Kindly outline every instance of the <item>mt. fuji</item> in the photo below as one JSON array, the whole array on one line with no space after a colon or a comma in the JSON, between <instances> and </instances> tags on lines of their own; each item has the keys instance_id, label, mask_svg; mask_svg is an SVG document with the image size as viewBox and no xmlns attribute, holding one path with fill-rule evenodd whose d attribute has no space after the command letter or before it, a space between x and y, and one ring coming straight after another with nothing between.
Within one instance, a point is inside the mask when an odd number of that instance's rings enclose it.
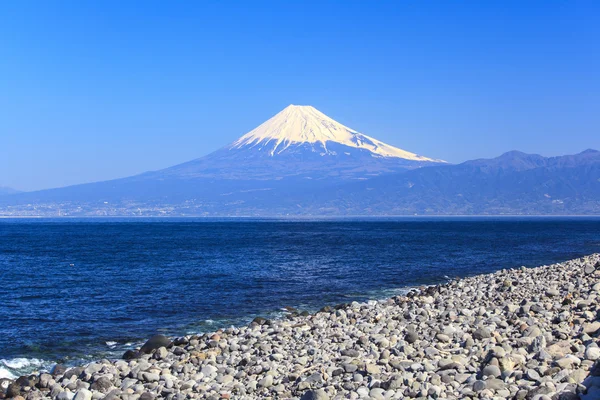
<instances>
[{"instance_id":1,"label":"mt. fuji","mask_svg":"<svg viewBox=\"0 0 600 400\"><path fill-rule=\"evenodd\" d=\"M371 152L373 157L394 157L412 161L427 162L440 162L386 144L375 139L357 132L337 122L311 106L302 106L290 105L273 117L233 143L229 148L238 150L243 148L254 149L267 153L272 157L287 152L291 152L308 144L311 150L323 156L328 155L336 155L337 152L328 148L328 143L346 146L351 150L357 149ZM344 154L351 155L345 151Z\"/></svg>"},{"instance_id":2,"label":"mt. fuji","mask_svg":"<svg viewBox=\"0 0 600 400\"><path fill-rule=\"evenodd\" d=\"M392 146L340 124L312 107L291 105L232 143L203 157L179 165L126 178L41 191L0 196L0 216L255 216L344 215L511 214L599 214L600 208L600 151L588 150L576 155L548 158L533 154L510 152L494 159L480 159L453 165Z\"/></svg>"},{"instance_id":3,"label":"mt. fuji","mask_svg":"<svg viewBox=\"0 0 600 400\"><path fill-rule=\"evenodd\" d=\"M340 124L312 107L290 105L270 119L232 143L203 157L164 169L121 179L26 193L10 196L10 200L0 201L0 210L3 203L20 210L26 205L36 213L59 213L63 215L139 215L150 208L153 214L159 214L183 207L194 215L213 214L225 209L234 214L251 212L259 208L275 208L291 202L299 195L321 191L336 185L414 169L429 165L441 165L443 161L425 157L384 143Z\"/></svg>"},{"instance_id":4,"label":"mt. fuji","mask_svg":"<svg viewBox=\"0 0 600 400\"><path fill-rule=\"evenodd\" d=\"M190 178L195 177L221 177L229 179L280 179L284 177L303 177L307 179L319 179L330 177L345 179L362 179L387 173L401 171L445 162L418 155L384 143L347 127L330 118L313 107L290 105L273 117L227 146L204 157L160 171L157 173Z\"/></svg>"}]
</instances>

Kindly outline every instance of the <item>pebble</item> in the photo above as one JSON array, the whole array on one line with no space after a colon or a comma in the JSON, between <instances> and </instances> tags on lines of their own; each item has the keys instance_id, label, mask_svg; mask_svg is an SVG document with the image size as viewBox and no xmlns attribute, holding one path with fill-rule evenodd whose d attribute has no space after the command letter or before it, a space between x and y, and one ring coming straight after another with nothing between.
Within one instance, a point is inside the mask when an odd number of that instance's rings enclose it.
<instances>
[{"instance_id":1,"label":"pebble","mask_svg":"<svg viewBox=\"0 0 600 400\"><path fill-rule=\"evenodd\" d=\"M247 327L233 327L206 334L172 338L156 334L140 348L128 351L122 360L104 360L69 369L58 364L50 374L44 372L14 380L0 379L0 398L36 400L83 400L288 399L311 400L437 398L524 399L547 400L600 399L600 349L597 342L600 329L600 253L554 265L504 270L412 290L408 294L385 300L325 307L314 315L296 312L284 319L272 320L258 317Z\"/></svg>"}]
</instances>

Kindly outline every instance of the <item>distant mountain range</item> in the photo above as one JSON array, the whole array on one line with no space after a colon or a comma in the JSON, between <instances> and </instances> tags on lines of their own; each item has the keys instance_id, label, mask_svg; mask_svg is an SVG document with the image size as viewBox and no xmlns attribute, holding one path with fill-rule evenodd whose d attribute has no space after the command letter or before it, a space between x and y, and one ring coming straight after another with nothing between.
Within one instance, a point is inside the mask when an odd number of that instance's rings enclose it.
<instances>
[{"instance_id":1,"label":"distant mountain range","mask_svg":"<svg viewBox=\"0 0 600 400\"><path fill-rule=\"evenodd\" d=\"M19 193L19 191L5 186L0 186L0 196L14 194Z\"/></svg>"},{"instance_id":2,"label":"distant mountain range","mask_svg":"<svg viewBox=\"0 0 600 400\"><path fill-rule=\"evenodd\" d=\"M180 165L127 178L55 189L9 195L0 197L0 215L89 216L118 215L225 216L366 215L531 214L600 214L600 152L591 149L575 155L550 158L513 151L492 159L479 159L455 165L400 149L346 127L309 106L289 106L275 116L229 145L206 156Z\"/></svg>"},{"instance_id":3,"label":"distant mountain range","mask_svg":"<svg viewBox=\"0 0 600 400\"><path fill-rule=\"evenodd\" d=\"M321 212L353 214L399 215L414 214L463 214L467 215L494 214L600 214L600 151L587 150L579 154L550 158L513 151L492 159L479 159L456 165L435 166L371 179L363 182L340 186L335 190L323 195L318 201Z\"/></svg>"}]
</instances>

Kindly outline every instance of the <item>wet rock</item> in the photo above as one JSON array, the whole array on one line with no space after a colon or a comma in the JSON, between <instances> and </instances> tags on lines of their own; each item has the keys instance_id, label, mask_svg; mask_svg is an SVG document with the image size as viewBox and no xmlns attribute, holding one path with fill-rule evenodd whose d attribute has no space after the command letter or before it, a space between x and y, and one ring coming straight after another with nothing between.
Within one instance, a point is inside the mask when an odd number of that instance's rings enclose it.
<instances>
[{"instance_id":1,"label":"wet rock","mask_svg":"<svg viewBox=\"0 0 600 400\"><path fill-rule=\"evenodd\" d=\"M145 354L149 354L153 351L162 347L168 347L172 342L164 335L159 334L152 336L141 348L139 352Z\"/></svg>"},{"instance_id":2,"label":"wet rock","mask_svg":"<svg viewBox=\"0 0 600 400\"><path fill-rule=\"evenodd\" d=\"M18 396L21 395L21 386L17 383L13 383L9 384L6 390L6 396L9 398L13 398Z\"/></svg>"},{"instance_id":3,"label":"wet rock","mask_svg":"<svg viewBox=\"0 0 600 400\"><path fill-rule=\"evenodd\" d=\"M140 357L140 353L134 350L126 350L122 357L124 359L122 360L127 360L127 361L139 358Z\"/></svg>"},{"instance_id":4,"label":"wet rock","mask_svg":"<svg viewBox=\"0 0 600 400\"><path fill-rule=\"evenodd\" d=\"M61 364L57 364L52 368L51 373L54 377L55 376L63 375L67 370L67 368L65 365Z\"/></svg>"},{"instance_id":5,"label":"wet rock","mask_svg":"<svg viewBox=\"0 0 600 400\"><path fill-rule=\"evenodd\" d=\"M63 377L67 379L71 379L73 377L79 377L84 372L85 368L83 367L73 367L75 368L68 369L63 375Z\"/></svg>"}]
</instances>

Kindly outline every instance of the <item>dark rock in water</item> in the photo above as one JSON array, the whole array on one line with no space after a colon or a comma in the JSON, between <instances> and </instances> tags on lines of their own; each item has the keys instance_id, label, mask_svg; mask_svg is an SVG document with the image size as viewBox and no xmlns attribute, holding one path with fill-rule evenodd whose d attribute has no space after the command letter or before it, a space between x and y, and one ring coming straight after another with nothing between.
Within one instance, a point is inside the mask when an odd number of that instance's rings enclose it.
<instances>
[{"instance_id":1,"label":"dark rock in water","mask_svg":"<svg viewBox=\"0 0 600 400\"><path fill-rule=\"evenodd\" d=\"M6 391L6 395L9 399L10 398L22 395L21 394L21 387L18 383L14 382L8 386L8 387Z\"/></svg>"},{"instance_id":2,"label":"dark rock in water","mask_svg":"<svg viewBox=\"0 0 600 400\"><path fill-rule=\"evenodd\" d=\"M306 317L310 315L311 314L307 311L302 311L299 315L303 317Z\"/></svg>"},{"instance_id":3,"label":"dark rock in water","mask_svg":"<svg viewBox=\"0 0 600 400\"><path fill-rule=\"evenodd\" d=\"M55 376L62 375L67 371L67 367L65 365L61 364L56 364L53 368L51 372L52 375Z\"/></svg>"},{"instance_id":4,"label":"dark rock in water","mask_svg":"<svg viewBox=\"0 0 600 400\"><path fill-rule=\"evenodd\" d=\"M159 334L153 336L144 344L140 350L140 353L148 354L157 349L161 347L169 347L171 341L164 335Z\"/></svg>"},{"instance_id":5,"label":"dark rock in water","mask_svg":"<svg viewBox=\"0 0 600 400\"><path fill-rule=\"evenodd\" d=\"M333 308L329 306L325 306L323 307L318 311L321 313L331 313L333 310Z\"/></svg>"},{"instance_id":6,"label":"dark rock in water","mask_svg":"<svg viewBox=\"0 0 600 400\"><path fill-rule=\"evenodd\" d=\"M69 379L73 376L79 377L83 372L86 369L83 367L76 367L68 370L63 374L64 378Z\"/></svg>"},{"instance_id":7,"label":"dark rock in water","mask_svg":"<svg viewBox=\"0 0 600 400\"><path fill-rule=\"evenodd\" d=\"M348 303L342 303L340 304L339 304L334 307L336 311L337 310L342 310L346 309L351 305Z\"/></svg>"},{"instance_id":8,"label":"dark rock in water","mask_svg":"<svg viewBox=\"0 0 600 400\"><path fill-rule=\"evenodd\" d=\"M137 351L133 350L128 350L123 354L122 358L127 361L139 358L140 354Z\"/></svg>"},{"instance_id":9,"label":"dark rock in water","mask_svg":"<svg viewBox=\"0 0 600 400\"><path fill-rule=\"evenodd\" d=\"M412 344L418 340L418 336L416 332L412 331L409 331L405 336L404 340L410 344Z\"/></svg>"}]
</instances>

